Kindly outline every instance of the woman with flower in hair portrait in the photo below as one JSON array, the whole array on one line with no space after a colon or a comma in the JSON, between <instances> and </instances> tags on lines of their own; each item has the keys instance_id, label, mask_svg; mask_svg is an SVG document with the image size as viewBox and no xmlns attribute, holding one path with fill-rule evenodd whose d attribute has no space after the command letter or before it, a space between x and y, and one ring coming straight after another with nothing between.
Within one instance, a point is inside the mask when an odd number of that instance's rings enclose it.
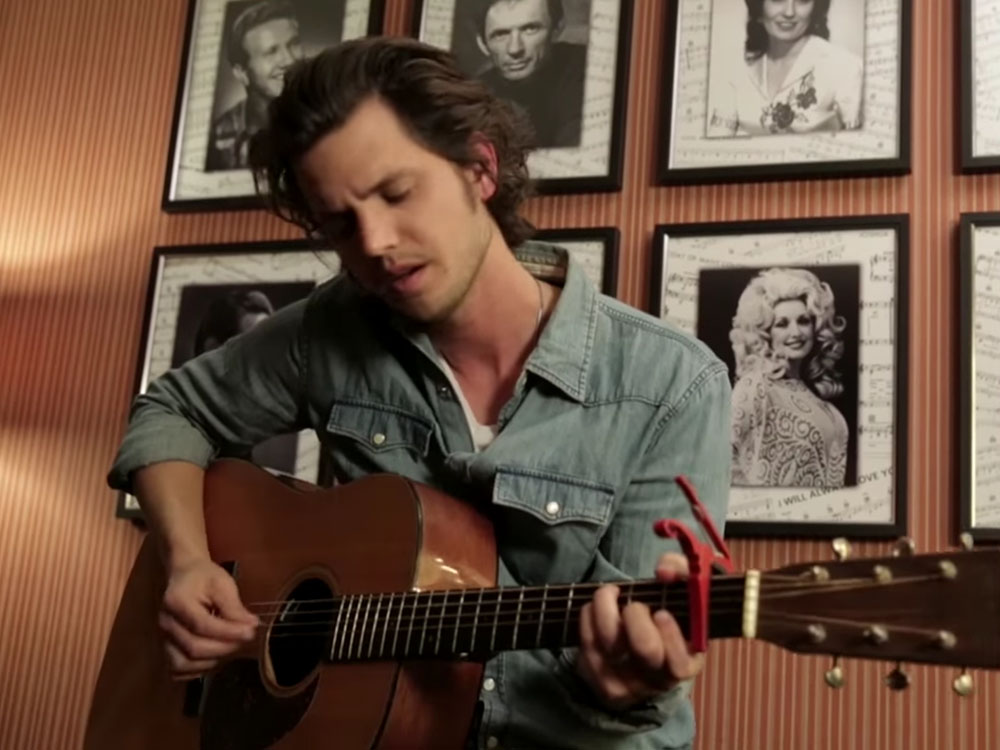
<instances>
[{"instance_id":1,"label":"woman with flower in hair portrait","mask_svg":"<svg viewBox=\"0 0 1000 750\"><path fill-rule=\"evenodd\" d=\"M733 485L787 487L799 486L844 487L849 433L845 417L831 401L841 395L844 388L837 366L843 355L844 319L836 314L834 295L829 285L807 269L771 268L758 273L740 295L730 334L736 369L732 408Z\"/></svg>"},{"instance_id":2,"label":"woman with flower in hair portrait","mask_svg":"<svg viewBox=\"0 0 1000 750\"><path fill-rule=\"evenodd\" d=\"M856 129L862 126L863 62L858 55L830 41L829 18L832 4L840 4L838 19L854 14L863 26L865 0L745 0L746 33L742 57L727 74L711 83L706 128L707 137L756 136ZM745 17L739 0L714 0L713 25L738 23L736 14ZM719 60L713 45L712 62Z\"/></svg>"}]
</instances>

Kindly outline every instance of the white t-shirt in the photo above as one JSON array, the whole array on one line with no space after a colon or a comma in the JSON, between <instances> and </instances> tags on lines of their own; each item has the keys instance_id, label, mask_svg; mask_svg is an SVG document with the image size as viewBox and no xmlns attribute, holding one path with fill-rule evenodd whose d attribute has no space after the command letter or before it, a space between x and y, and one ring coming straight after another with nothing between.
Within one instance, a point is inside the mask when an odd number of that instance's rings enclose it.
<instances>
[{"instance_id":1,"label":"white t-shirt","mask_svg":"<svg viewBox=\"0 0 1000 750\"><path fill-rule=\"evenodd\" d=\"M496 425L482 425L476 418L461 388L453 371L443 356L436 352L438 362L455 391L461 405L468 424L473 443L477 452L486 448L494 439L498 431Z\"/></svg>"}]
</instances>

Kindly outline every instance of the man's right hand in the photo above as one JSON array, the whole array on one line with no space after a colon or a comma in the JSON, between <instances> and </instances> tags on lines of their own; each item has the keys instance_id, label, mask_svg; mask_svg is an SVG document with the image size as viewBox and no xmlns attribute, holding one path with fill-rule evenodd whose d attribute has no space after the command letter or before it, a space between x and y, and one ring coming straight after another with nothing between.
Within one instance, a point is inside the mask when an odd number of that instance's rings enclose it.
<instances>
[{"instance_id":1,"label":"man's right hand","mask_svg":"<svg viewBox=\"0 0 1000 750\"><path fill-rule=\"evenodd\" d=\"M259 620L243 606L234 580L224 569L206 558L193 561L170 571L158 621L165 638L165 646L172 677L177 680L185 680L197 677L213 668L221 658L233 653L256 637L256 631Z\"/></svg>"}]
</instances>

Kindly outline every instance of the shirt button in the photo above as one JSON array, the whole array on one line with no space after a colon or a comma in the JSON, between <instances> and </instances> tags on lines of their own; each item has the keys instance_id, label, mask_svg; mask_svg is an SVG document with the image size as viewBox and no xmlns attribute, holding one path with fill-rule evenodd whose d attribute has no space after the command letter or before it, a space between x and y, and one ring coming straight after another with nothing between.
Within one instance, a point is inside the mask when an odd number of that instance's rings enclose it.
<instances>
[{"instance_id":1,"label":"shirt button","mask_svg":"<svg viewBox=\"0 0 1000 750\"><path fill-rule=\"evenodd\" d=\"M437 389L438 395L445 398L449 397L451 393L450 388L446 385L440 385Z\"/></svg>"},{"instance_id":2,"label":"shirt button","mask_svg":"<svg viewBox=\"0 0 1000 750\"><path fill-rule=\"evenodd\" d=\"M486 678L483 683L483 689L488 692L493 691L496 686L495 680L492 678Z\"/></svg>"},{"instance_id":3,"label":"shirt button","mask_svg":"<svg viewBox=\"0 0 1000 750\"><path fill-rule=\"evenodd\" d=\"M545 511L549 516L553 517L557 516L560 510L560 506L558 502L551 501L545 505Z\"/></svg>"},{"instance_id":4,"label":"shirt button","mask_svg":"<svg viewBox=\"0 0 1000 750\"><path fill-rule=\"evenodd\" d=\"M377 445L381 445L385 442L386 438L385 434L379 432L372 435L372 440L373 444Z\"/></svg>"},{"instance_id":5,"label":"shirt button","mask_svg":"<svg viewBox=\"0 0 1000 750\"><path fill-rule=\"evenodd\" d=\"M489 736L486 741L486 747L492 749L499 747L499 740L494 736Z\"/></svg>"}]
</instances>

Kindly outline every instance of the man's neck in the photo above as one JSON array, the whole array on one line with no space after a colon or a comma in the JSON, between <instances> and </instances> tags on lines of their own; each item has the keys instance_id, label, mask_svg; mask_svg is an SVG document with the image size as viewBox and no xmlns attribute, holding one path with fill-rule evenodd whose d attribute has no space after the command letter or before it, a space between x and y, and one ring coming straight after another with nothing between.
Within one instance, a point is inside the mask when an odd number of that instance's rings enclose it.
<instances>
[{"instance_id":1,"label":"man's neck","mask_svg":"<svg viewBox=\"0 0 1000 750\"><path fill-rule=\"evenodd\" d=\"M428 333L434 346L452 368L477 419L484 424L494 424L500 409L513 393L517 379L537 341L538 335L555 301L555 290L547 285L540 285L518 261L500 239L489 249L473 285L455 313L447 320L431 328Z\"/></svg>"}]
</instances>

